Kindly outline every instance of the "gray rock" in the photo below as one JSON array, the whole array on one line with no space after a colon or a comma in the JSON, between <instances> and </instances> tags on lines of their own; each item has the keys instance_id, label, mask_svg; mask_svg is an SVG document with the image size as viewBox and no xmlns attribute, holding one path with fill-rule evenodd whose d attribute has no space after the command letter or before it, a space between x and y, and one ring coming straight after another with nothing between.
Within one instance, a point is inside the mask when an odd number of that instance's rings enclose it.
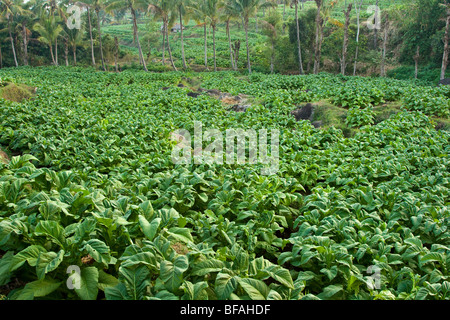
<instances>
[{"instance_id":1,"label":"gray rock","mask_svg":"<svg viewBox=\"0 0 450 320\"><path fill-rule=\"evenodd\" d=\"M303 120L311 120L313 115L313 107L311 103L308 103L297 110L291 111L291 115L294 115L296 120L296 121Z\"/></svg>"}]
</instances>

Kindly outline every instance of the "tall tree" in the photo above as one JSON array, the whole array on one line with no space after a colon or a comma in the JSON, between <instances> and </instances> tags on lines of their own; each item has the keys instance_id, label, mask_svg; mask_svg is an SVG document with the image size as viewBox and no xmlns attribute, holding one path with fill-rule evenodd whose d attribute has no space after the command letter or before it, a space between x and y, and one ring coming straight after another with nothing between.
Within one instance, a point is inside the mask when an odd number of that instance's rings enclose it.
<instances>
[{"instance_id":1,"label":"tall tree","mask_svg":"<svg viewBox=\"0 0 450 320\"><path fill-rule=\"evenodd\" d=\"M445 78L445 74L448 63L449 50L449 39L450 19L450 2L449 4L447 0L444 0L444 4L441 5L444 6L446 10L446 16L445 21L446 21L444 37L443 39L444 45L443 55L441 68L440 79L441 80Z\"/></svg>"},{"instance_id":2,"label":"tall tree","mask_svg":"<svg viewBox=\"0 0 450 320\"><path fill-rule=\"evenodd\" d=\"M346 62L347 51L348 45L348 32L350 21L350 13L352 9L352 3L349 3L347 10L344 10L345 19L344 28L344 35L343 46L341 62L341 74L345 76L345 71L347 63Z\"/></svg>"},{"instance_id":3,"label":"tall tree","mask_svg":"<svg viewBox=\"0 0 450 320\"><path fill-rule=\"evenodd\" d=\"M13 29L13 19L15 15L16 15L18 11L21 11L20 5L17 2L19 1L11 0L5 0L1 2L0 1L1 14L7 22L7 25L9 36L11 43L11 47L13 55L15 66L18 67L18 63L16 51L14 43L14 39L12 31Z\"/></svg>"},{"instance_id":4,"label":"tall tree","mask_svg":"<svg viewBox=\"0 0 450 320\"><path fill-rule=\"evenodd\" d=\"M74 65L77 65L77 47L85 45L84 44L83 35L83 31L79 29L73 28L74 29L69 29L65 30L66 34L67 34L68 44L71 48L72 49L73 61Z\"/></svg>"},{"instance_id":5,"label":"tall tree","mask_svg":"<svg viewBox=\"0 0 450 320\"><path fill-rule=\"evenodd\" d=\"M333 7L337 4L339 0L334 0L330 1L326 0L315 0L317 6L316 21L315 43L314 58L314 74L317 74L319 72L321 55L323 41L324 31L324 27L328 20L332 11Z\"/></svg>"},{"instance_id":6,"label":"tall tree","mask_svg":"<svg viewBox=\"0 0 450 320\"><path fill-rule=\"evenodd\" d=\"M49 46L50 54L52 61L52 65L58 65L53 50L53 45L56 41L56 40L63 30L62 26L56 22L56 17L52 16L46 17L41 17L41 20L34 25L33 29L41 35L37 40Z\"/></svg>"},{"instance_id":7,"label":"tall tree","mask_svg":"<svg viewBox=\"0 0 450 320\"><path fill-rule=\"evenodd\" d=\"M235 62L235 58L233 52L231 41L231 36L230 25L231 21L238 18L239 16L238 7L235 0L226 0L222 2L222 20L225 21L227 38L228 38L228 43L230 58L231 69L232 68L237 71L237 66Z\"/></svg>"},{"instance_id":8,"label":"tall tree","mask_svg":"<svg viewBox=\"0 0 450 320\"><path fill-rule=\"evenodd\" d=\"M282 22L282 17L278 12L274 10L273 12L270 12L265 20L263 20L263 32L268 38L270 42L271 49L270 56L270 68L272 74L274 71L275 49L275 46L277 38L278 33Z\"/></svg>"},{"instance_id":9,"label":"tall tree","mask_svg":"<svg viewBox=\"0 0 450 320\"><path fill-rule=\"evenodd\" d=\"M106 6L105 10L112 13L116 10L119 10L125 8L130 11L132 17L133 33L133 38L136 44L137 44L140 62L142 64L145 71L148 71L145 60L143 54L141 45L139 39L139 35L138 31L136 10L139 9L147 8L148 4L141 0L110 0Z\"/></svg>"},{"instance_id":10,"label":"tall tree","mask_svg":"<svg viewBox=\"0 0 450 320\"><path fill-rule=\"evenodd\" d=\"M171 15L174 8L177 9L175 0L151 0L148 6L148 10L152 12L155 16L155 18L160 18L163 22L163 30L165 41L167 42L167 46L169 57L172 67L175 71L177 70L174 62L170 46L169 37L169 24L174 21L175 15Z\"/></svg>"},{"instance_id":11,"label":"tall tree","mask_svg":"<svg viewBox=\"0 0 450 320\"><path fill-rule=\"evenodd\" d=\"M249 18L254 15L256 11L260 8L266 8L274 6L273 2L262 0L236 0L239 8L239 12L243 20L245 32L246 41L247 59L247 64L248 72L251 73L251 69L250 54L249 45L248 30Z\"/></svg>"},{"instance_id":12,"label":"tall tree","mask_svg":"<svg viewBox=\"0 0 450 320\"><path fill-rule=\"evenodd\" d=\"M182 60L182 64L184 69L187 69L187 67L185 55L184 42L183 31L185 22L187 23L189 20L189 16L190 0L186 1L187 0L176 0L176 6L178 10L179 19L180 33L181 56Z\"/></svg>"},{"instance_id":13,"label":"tall tree","mask_svg":"<svg viewBox=\"0 0 450 320\"><path fill-rule=\"evenodd\" d=\"M201 7L203 11L203 13L206 17L212 29L213 35L213 55L214 67L214 71L217 71L216 52L216 30L220 15L219 8L221 5L221 0L205 0L204 5Z\"/></svg>"},{"instance_id":14,"label":"tall tree","mask_svg":"<svg viewBox=\"0 0 450 320\"><path fill-rule=\"evenodd\" d=\"M87 4L96 14L97 20L97 29L99 41L99 46L101 61L103 70L106 71L106 67L105 66L103 50L102 39L101 24L100 11L104 9L105 5L104 1L102 0L89 0Z\"/></svg>"},{"instance_id":15,"label":"tall tree","mask_svg":"<svg viewBox=\"0 0 450 320\"><path fill-rule=\"evenodd\" d=\"M304 74L303 64L302 57L301 49L300 32L299 22L298 13L298 2L301 0L293 0L295 7L295 17L296 25L297 45L298 52L299 66L299 70L300 74Z\"/></svg>"},{"instance_id":16,"label":"tall tree","mask_svg":"<svg viewBox=\"0 0 450 320\"><path fill-rule=\"evenodd\" d=\"M357 0L354 0L355 8L356 12L357 24L356 43L355 54L354 61L353 76L357 75L356 74L356 71L358 55L359 46L360 26L360 14L362 5L364 0L359 1L359 5L357 5Z\"/></svg>"}]
</instances>

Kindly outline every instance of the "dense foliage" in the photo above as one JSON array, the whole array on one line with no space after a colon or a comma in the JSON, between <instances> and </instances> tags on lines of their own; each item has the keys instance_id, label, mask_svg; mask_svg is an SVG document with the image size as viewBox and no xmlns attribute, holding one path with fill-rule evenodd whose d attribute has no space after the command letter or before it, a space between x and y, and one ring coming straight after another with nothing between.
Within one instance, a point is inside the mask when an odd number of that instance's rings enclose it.
<instances>
[{"instance_id":1,"label":"dense foliage","mask_svg":"<svg viewBox=\"0 0 450 320\"><path fill-rule=\"evenodd\" d=\"M8 293L7 299L409 299L450 299L450 214L449 131L436 130L430 118L436 110L410 92L424 92L448 116L448 94L445 89L435 89L397 80L341 77L328 75L290 76L253 74L247 77L231 72L207 73L165 73L125 72L114 74L83 69L55 67L1 70L0 77L39 87L34 98L18 104L0 98L0 145L12 154L11 162L0 166L0 288L19 280L23 284ZM229 128L280 129L279 172L269 176L260 175L259 165L217 164L174 165L170 157L174 142L170 140L170 132L182 128L193 131L193 121L201 121L204 127L225 130ZM353 137L344 137L343 132L333 127L316 129L306 120L297 122L290 112L303 102L314 102L329 99L340 106L368 110L386 101L405 100L405 110L376 125L355 114L358 130ZM176 86L183 77L199 77L203 88L253 96L255 104L245 112L231 112L214 97L203 94L195 98L186 95L190 88ZM67 286L68 272L74 265L80 268L80 287L72 290ZM374 285L373 270L379 270L379 287Z\"/></svg>"}]
</instances>

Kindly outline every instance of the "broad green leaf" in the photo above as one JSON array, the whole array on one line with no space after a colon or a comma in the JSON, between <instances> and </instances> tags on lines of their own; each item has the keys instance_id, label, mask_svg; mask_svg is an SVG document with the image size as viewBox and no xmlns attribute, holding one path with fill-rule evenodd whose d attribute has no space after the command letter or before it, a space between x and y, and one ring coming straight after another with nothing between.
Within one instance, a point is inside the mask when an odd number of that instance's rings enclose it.
<instances>
[{"instance_id":1,"label":"broad green leaf","mask_svg":"<svg viewBox=\"0 0 450 320\"><path fill-rule=\"evenodd\" d=\"M116 286L110 287L109 286L104 289L105 293L105 296L107 300L130 300L130 297L128 293L127 288L125 284L121 282L119 282Z\"/></svg>"},{"instance_id":2,"label":"broad green leaf","mask_svg":"<svg viewBox=\"0 0 450 320\"><path fill-rule=\"evenodd\" d=\"M50 238L50 240L59 246L64 249L66 240L65 239L64 233L64 229L58 222L54 221L40 221L37 225L35 229L35 234L39 236L40 235L45 236Z\"/></svg>"},{"instance_id":3,"label":"broad green leaf","mask_svg":"<svg viewBox=\"0 0 450 320\"><path fill-rule=\"evenodd\" d=\"M185 294L183 295L182 299L187 300L208 300L208 295L206 291L208 287L208 283L205 281L196 282L195 284L185 280L182 286L183 289Z\"/></svg>"},{"instance_id":4,"label":"broad green leaf","mask_svg":"<svg viewBox=\"0 0 450 320\"><path fill-rule=\"evenodd\" d=\"M236 289L237 285L237 281L235 277L231 271L227 269L223 269L223 271L217 274L215 282L215 291L218 299L221 300L225 300L229 298L232 292Z\"/></svg>"},{"instance_id":5,"label":"broad green leaf","mask_svg":"<svg viewBox=\"0 0 450 320\"><path fill-rule=\"evenodd\" d=\"M273 265L266 267L264 270L267 274L275 280L279 282L290 289L294 289L294 287L293 280L289 271L289 270L285 269L278 265L273 264Z\"/></svg>"},{"instance_id":6,"label":"broad green leaf","mask_svg":"<svg viewBox=\"0 0 450 320\"><path fill-rule=\"evenodd\" d=\"M120 275L125 281L126 289L127 289L127 293L131 300L141 300L143 299L150 281L149 282L150 276L150 272L146 266L139 266L132 269L122 267L119 269Z\"/></svg>"},{"instance_id":7,"label":"broad green leaf","mask_svg":"<svg viewBox=\"0 0 450 320\"><path fill-rule=\"evenodd\" d=\"M164 261L160 263L160 278L164 283L165 287L170 291L175 293L181 285L183 281L183 274L188 268L188 260L186 256L180 255L175 259L173 263L169 261Z\"/></svg>"},{"instance_id":8,"label":"broad green leaf","mask_svg":"<svg viewBox=\"0 0 450 320\"><path fill-rule=\"evenodd\" d=\"M205 260L194 264L192 267L192 275L194 275L203 276L213 272L220 272L225 267L225 263L223 261L215 259L211 259Z\"/></svg>"},{"instance_id":9,"label":"broad green leaf","mask_svg":"<svg viewBox=\"0 0 450 320\"><path fill-rule=\"evenodd\" d=\"M323 289L322 293L319 294L318 297L319 298L323 300L331 299L332 298L343 291L343 289L342 285L329 285Z\"/></svg>"},{"instance_id":10,"label":"broad green leaf","mask_svg":"<svg viewBox=\"0 0 450 320\"><path fill-rule=\"evenodd\" d=\"M44 297L51 293L57 289L58 289L62 282L59 282L55 280L49 279L43 279L30 282L25 285L25 286L15 298L17 300L32 300L37 297Z\"/></svg>"},{"instance_id":11,"label":"broad green leaf","mask_svg":"<svg viewBox=\"0 0 450 320\"><path fill-rule=\"evenodd\" d=\"M56 269L60 264L63 261L65 252L64 250L60 250L58 253L52 252L41 252L38 258L36 267L36 271L38 278L39 279L43 279L47 273L48 273Z\"/></svg>"},{"instance_id":12,"label":"broad green leaf","mask_svg":"<svg viewBox=\"0 0 450 320\"><path fill-rule=\"evenodd\" d=\"M105 289L110 287L114 287L119 283L118 279L102 270L99 270L98 284L98 288L103 291L105 291Z\"/></svg>"},{"instance_id":13,"label":"broad green leaf","mask_svg":"<svg viewBox=\"0 0 450 320\"><path fill-rule=\"evenodd\" d=\"M75 291L81 300L96 300L98 292L98 288L99 272L96 267L88 267L86 268L82 268L79 275L79 288L74 288Z\"/></svg>"},{"instance_id":14,"label":"broad green leaf","mask_svg":"<svg viewBox=\"0 0 450 320\"><path fill-rule=\"evenodd\" d=\"M0 286L2 286L8 283L12 274L10 271L10 265L14 255L13 251L9 251L4 254L0 260Z\"/></svg>"},{"instance_id":15,"label":"broad green leaf","mask_svg":"<svg viewBox=\"0 0 450 320\"><path fill-rule=\"evenodd\" d=\"M80 249L83 251L85 250L94 260L100 263L102 263L106 265L110 263L114 263L115 259L113 259L110 255L110 250L108 246L102 241L97 239L91 239L83 242L83 247Z\"/></svg>"},{"instance_id":16,"label":"broad green leaf","mask_svg":"<svg viewBox=\"0 0 450 320\"><path fill-rule=\"evenodd\" d=\"M152 241L156 235L158 229L161 222L161 218L154 218L150 224L145 217L141 215L139 215L139 223L142 230L144 234L148 240Z\"/></svg>"},{"instance_id":17,"label":"broad green leaf","mask_svg":"<svg viewBox=\"0 0 450 320\"><path fill-rule=\"evenodd\" d=\"M13 271L17 269L21 266L26 262L32 267L36 266L40 253L47 252L47 251L44 247L36 245L32 245L24 249L18 253L12 258L10 266L10 271Z\"/></svg>"},{"instance_id":18,"label":"broad green leaf","mask_svg":"<svg viewBox=\"0 0 450 320\"><path fill-rule=\"evenodd\" d=\"M239 284L244 290L252 300L265 300L270 290L268 286L262 281L257 279L249 278L238 278L238 282Z\"/></svg>"},{"instance_id":19,"label":"broad green leaf","mask_svg":"<svg viewBox=\"0 0 450 320\"><path fill-rule=\"evenodd\" d=\"M186 243L192 242L194 241L191 235L191 233L189 229L187 228L171 227L167 232L169 234L169 238L173 238L178 241L180 241Z\"/></svg>"}]
</instances>

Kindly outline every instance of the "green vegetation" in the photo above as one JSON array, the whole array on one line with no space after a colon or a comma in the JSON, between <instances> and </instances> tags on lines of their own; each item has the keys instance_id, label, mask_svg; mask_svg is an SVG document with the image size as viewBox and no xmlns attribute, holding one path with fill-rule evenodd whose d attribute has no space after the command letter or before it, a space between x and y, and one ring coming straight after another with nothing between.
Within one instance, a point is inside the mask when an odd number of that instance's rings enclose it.
<instances>
[{"instance_id":1,"label":"green vegetation","mask_svg":"<svg viewBox=\"0 0 450 320\"><path fill-rule=\"evenodd\" d=\"M421 102L421 96L411 97L411 91L424 92L448 109L448 90L420 85L412 81L344 76L326 74L295 76L253 74L245 76L238 72L177 72L155 73L129 70L118 74L74 67L44 67L40 68L12 68L0 71L1 78L38 87L37 96L19 103L0 99L0 146L12 156L7 164L0 164L0 294L5 299L400 299L450 299L449 260L450 132L435 129L435 108ZM260 175L261 164L200 164L176 165L170 160L174 144L169 135L176 129L193 130L193 121L201 121L205 128L279 129L279 171L273 175ZM230 110L215 96L203 93L196 97L187 96L191 88L178 86L180 82L199 88L219 90L223 93L248 95L253 103L244 113ZM317 105L313 120L324 120L324 127L314 128L309 120L297 120L289 113L306 102ZM373 110L372 120L382 113L387 103L385 119L373 124L349 110ZM351 114L357 126L351 136L345 137L341 128ZM357 105L347 106L343 101L358 101ZM379 275L379 285L373 280L374 271ZM354 94L361 95L363 99L354 99ZM67 285L68 276L74 288Z\"/></svg>"}]
</instances>

